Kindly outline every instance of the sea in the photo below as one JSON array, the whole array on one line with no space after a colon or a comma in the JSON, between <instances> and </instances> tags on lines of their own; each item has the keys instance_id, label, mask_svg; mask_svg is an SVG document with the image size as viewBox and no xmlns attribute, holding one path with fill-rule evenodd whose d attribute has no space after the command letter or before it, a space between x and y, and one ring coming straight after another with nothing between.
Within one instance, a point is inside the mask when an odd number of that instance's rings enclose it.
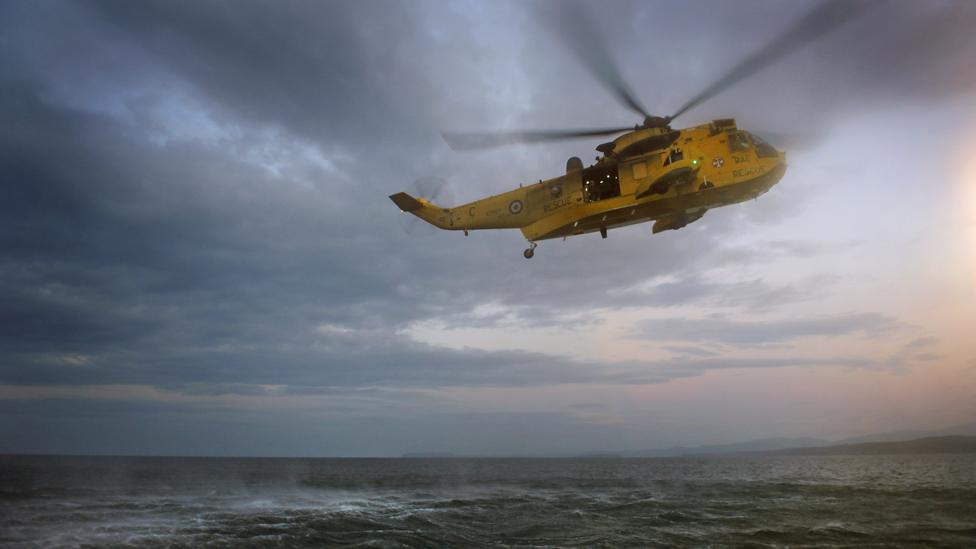
<instances>
[{"instance_id":1,"label":"sea","mask_svg":"<svg viewBox=\"0 0 976 549\"><path fill-rule=\"evenodd\" d=\"M735 456L645 459L270 459L0 456L0 547L532 547L976 547L976 454L950 455L794 456Z\"/></svg>"}]
</instances>

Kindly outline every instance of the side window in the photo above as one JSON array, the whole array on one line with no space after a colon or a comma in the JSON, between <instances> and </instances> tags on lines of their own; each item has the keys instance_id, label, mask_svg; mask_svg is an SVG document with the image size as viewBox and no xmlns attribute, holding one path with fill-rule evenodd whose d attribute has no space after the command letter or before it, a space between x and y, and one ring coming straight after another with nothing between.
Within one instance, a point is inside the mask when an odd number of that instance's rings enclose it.
<instances>
[{"instance_id":1,"label":"side window","mask_svg":"<svg viewBox=\"0 0 976 549\"><path fill-rule=\"evenodd\" d=\"M741 133L738 132L734 133L730 133L728 137L728 142L729 148L731 153L744 152L751 150L752 146L747 137Z\"/></svg>"},{"instance_id":2,"label":"side window","mask_svg":"<svg viewBox=\"0 0 976 549\"><path fill-rule=\"evenodd\" d=\"M634 163L632 169L632 175L634 180L641 179L647 177L647 166L645 162Z\"/></svg>"},{"instance_id":3,"label":"side window","mask_svg":"<svg viewBox=\"0 0 976 549\"><path fill-rule=\"evenodd\" d=\"M620 189L617 164L607 166L596 166L588 169L584 172L583 189L584 200L588 202L597 201L620 196Z\"/></svg>"},{"instance_id":4,"label":"side window","mask_svg":"<svg viewBox=\"0 0 976 549\"><path fill-rule=\"evenodd\" d=\"M671 150L668 156L665 160L663 166L667 166L674 162L678 161L683 160L684 157L682 149L676 148Z\"/></svg>"}]
</instances>

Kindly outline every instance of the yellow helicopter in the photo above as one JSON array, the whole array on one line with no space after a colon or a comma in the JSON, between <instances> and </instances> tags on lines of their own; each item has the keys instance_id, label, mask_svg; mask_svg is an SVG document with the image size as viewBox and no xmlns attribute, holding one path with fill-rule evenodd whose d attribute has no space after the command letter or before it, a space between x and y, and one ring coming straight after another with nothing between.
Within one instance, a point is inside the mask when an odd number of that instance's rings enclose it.
<instances>
[{"instance_id":1,"label":"yellow helicopter","mask_svg":"<svg viewBox=\"0 0 976 549\"><path fill-rule=\"evenodd\" d=\"M642 123L632 127L577 130L535 131L511 133L445 133L444 138L456 151L506 144L626 133L595 148L603 155L588 167L576 156L567 161L565 174L462 205L447 208L402 192L389 196L399 208L439 228L464 232L487 229L520 229L529 243L523 257L532 258L538 241L595 232L606 238L608 229L653 221L652 233L679 229L701 218L710 209L745 201L763 195L785 175L787 156L756 135L738 128L734 119L721 119L676 131L670 127L671 120L808 41L819 36L852 16L851 3L831 0L817 6L787 30L685 104L672 117L649 116L598 43L589 44L598 54L579 52L582 60L622 103L645 117ZM572 20L586 21L577 13Z\"/></svg>"}]
</instances>

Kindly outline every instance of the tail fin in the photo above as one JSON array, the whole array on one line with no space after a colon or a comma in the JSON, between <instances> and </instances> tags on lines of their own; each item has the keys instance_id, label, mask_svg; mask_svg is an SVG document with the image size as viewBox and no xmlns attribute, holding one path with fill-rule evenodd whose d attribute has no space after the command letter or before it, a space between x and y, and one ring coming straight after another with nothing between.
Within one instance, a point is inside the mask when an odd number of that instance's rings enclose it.
<instances>
[{"instance_id":1,"label":"tail fin","mask_svg":"<svg viewBox=\"0 0 976 549\"><path fill-rule=\"evenodd\" d=\"M424 207L423 203L403 191L389 196L389 197L403 212L413 212Z\"/></svg>"},{"instance_id":2,"label":"tail fin","mask_svg":"<svg viewBox=\"0 0 976 549\"><path fill-rule=\"evenodd\" d=\"M433 203L423 199L417 199L404 192L400 192L390 196L390 198L403 212L407 212L441 229L456 230L462 229L459 227L455 227L451 209L447 208L443 208Z\"/></svg>"}]
</instances>

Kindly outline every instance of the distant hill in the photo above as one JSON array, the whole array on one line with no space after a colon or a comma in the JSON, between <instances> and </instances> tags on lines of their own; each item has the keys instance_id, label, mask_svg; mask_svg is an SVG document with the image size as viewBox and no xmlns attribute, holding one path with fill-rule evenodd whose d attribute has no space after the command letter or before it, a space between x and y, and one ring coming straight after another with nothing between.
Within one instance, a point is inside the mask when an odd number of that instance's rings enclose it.
<instances>
[{"instance_id":1,"label":"distant hill","mask_svg":"<svg viewBox=\"0 0 976 549\"><path fill-rule=\"evenodd\" d=\"M759 439L736 443L717 445L705 445L688 447L680 446L665 448L612 452L623 457L672 457L761 452L784 450L795 453L810 448L831 448L856 445L864 443L905 442L932 438L936 439L954 437L976 437L976 422L931 431L909 430L887 432L836 440L830 440L808 437L793 438L789 437L779 437Z\"/></svg>"},{"instance_id":2,"label":"distant hill","mask_svg":"<svg viewBox=\"0 0 976 549\"><path fill-rule=\"evenodd\" d=\"M679 446L661 449L652 449L621 452L617 453L624 457L674 457L695 455L726 454L748 452L754 452L792 448L798 448L827 445L831 442L823 439L804 437L796 438L782 437L775 437L721 445L705 445L690 447Z\"/></svg>"},{"instance_id":3,"label":"distant hill","mask_svg":"<svg viewBox=\"0 0 976 549\"><path fill-rule=\"evenodd\" d=\"M852 437L834 441L832 445L863 443L866 442L888 442L905 441L933 437L956 436L976 436L976 422L957 425L945 429L922 431L924 430L907 430L879 433L864 436Z\"/></svg>"},{"instance_id":4,"label":"distant hill","mask_svg":"<svg viewBox=\"0 0 976 549\"><path fill-rule=\"evenodd\" d=\"M869 455L892 454L935 454L976 453L976 436L950 435L952 436L927 437L904 441L880 442L868 442L814 447L792 448L765 451L760 453L767 455Z\"/></svg>"},{"instance_id":5,"label":"distant hill","mask_svg":"<svg viewBox=\"0 0 976 549\"><path fill-rule=\"evenodd\" d=\"M405 453L401 455L401 458L409 458L413 459L422 458L452 458L459 457L454 454L450 452L418 452L416 453Z\"/></svg>"},{"instance_id":6,"label":"distant hill","mask_svg":"<svg viewBox=\"0 0 976 549\"><path fill-rule=\"evenodd\" d=\"M976 422L931 431L909 430L887 432L836 440L807 437L773 437L719 445L679 446L667 448L632 450L604 450L561 455L557 454L457 454L445 451L433 451L401 454L401 458L463 458L516 457L523 458L546 457L607 458L631 458L670 457L759 453L773 455L812 455L942 453L976 453Z\"/></svg>"},{"instance_id":7,"label":"distant hill","mask_svg":"<svg viewBox=\"0 0 976 549\"><path fill-rule=\"evenodd\" d=\"M626 457L622 454L617 452L587 452L589 453L578 454L573 457L580 458L619 458Z\"/></svg>"}]
</instances>

